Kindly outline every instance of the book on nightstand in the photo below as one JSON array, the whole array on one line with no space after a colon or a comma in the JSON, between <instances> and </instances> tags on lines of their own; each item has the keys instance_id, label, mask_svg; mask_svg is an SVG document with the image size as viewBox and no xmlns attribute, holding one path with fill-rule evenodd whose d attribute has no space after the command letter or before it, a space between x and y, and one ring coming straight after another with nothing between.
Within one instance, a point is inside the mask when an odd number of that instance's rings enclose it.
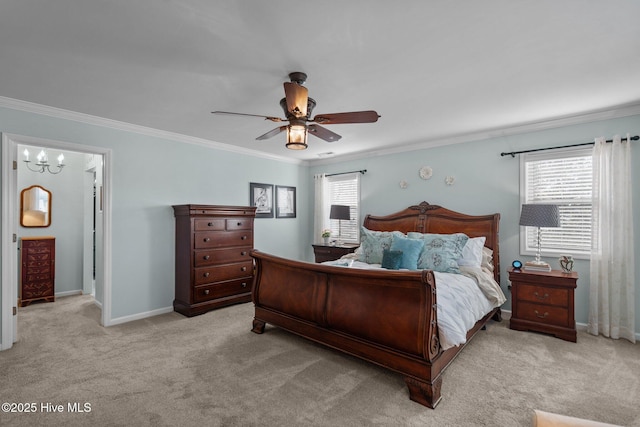
<instances>
[{"instance_id":1,"label":"book on nightstand","mask_svg":"<svg viewBox=\"0 0 640 427\"><path fill-rule=\"evenodd\" d=\"M538 264L534 262L526 262L524 265L524 270L533 271L540 271L549 272L552 270L550 265L545 263L546 264Z\"/></svg>"}]
</instances>

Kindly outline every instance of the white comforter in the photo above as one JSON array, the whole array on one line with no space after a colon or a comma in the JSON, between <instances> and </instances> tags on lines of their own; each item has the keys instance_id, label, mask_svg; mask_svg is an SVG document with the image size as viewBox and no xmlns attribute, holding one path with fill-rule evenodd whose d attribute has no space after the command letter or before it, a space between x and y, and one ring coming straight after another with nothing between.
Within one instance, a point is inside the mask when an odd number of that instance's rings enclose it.
<instances>
[{"instance_id":1,"label":"white comforter","mask_svg":"<svg viewBox=\"0 0 640 427\"><path fill-rule=\"evenodd\" d=\"M463 274L458 274L434 272L436 280L437 317L441 347L445 350L451 347L465 344L467 331L478 321L493 309L503 304L506 299L498 284L493 280L493 276L487 271L478 269L462 268ZM381 269L380 264L369 264L348 259L338 259L340 260L326 262L325 264L365 269Z\"/></svg>"}]
</instances>

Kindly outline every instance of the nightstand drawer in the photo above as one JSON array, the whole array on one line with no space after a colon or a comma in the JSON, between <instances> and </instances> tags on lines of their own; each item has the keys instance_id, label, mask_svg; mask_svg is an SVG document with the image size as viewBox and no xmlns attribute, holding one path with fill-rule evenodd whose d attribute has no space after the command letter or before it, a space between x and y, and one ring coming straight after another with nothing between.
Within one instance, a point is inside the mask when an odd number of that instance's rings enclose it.
<instances>
[{"instance_id":1,"label":"nightstand drawer","mask_svg":"<svg viewBox=\"0 0 640 427\"><path fill-rule=\"evenodd\" d=\"M522 283L518 283L517 286L518 297L523 301L534 302L532 303L557 306L565 308L569 306L569 292L565 289L560 289L548 287L530 285Z\"/></svg>"},{"instance_id":2,"label":"nightstand drawer","mask_svg":"<svg viewBox=\"0 0 640 427\"><path fill-rule=\"evenodd\" d=\"M518 318L524 320L545 324L566 327L575 327L575 324L571 325L569 313L568 309L564 308L525 302L520 302L518 309Z\"/></svg>"}]
</instances>

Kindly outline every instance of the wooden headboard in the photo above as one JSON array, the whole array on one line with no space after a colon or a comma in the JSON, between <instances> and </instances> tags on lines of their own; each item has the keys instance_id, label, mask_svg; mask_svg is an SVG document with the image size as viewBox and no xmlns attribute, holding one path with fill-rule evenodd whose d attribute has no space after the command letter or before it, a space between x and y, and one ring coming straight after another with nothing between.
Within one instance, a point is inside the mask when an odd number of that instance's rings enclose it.
<instances>
[{"instance_id":1,"label":"wooden headboard","mask_svg":"<svg viewBox=\"0 0 640 427\"><path fill-rule=\"evenodd\" d=\"M485 246L493 250L494 278L500 284L499 232L500 213L496 213L491 215L473 216L449 210L437 205L432 205L424 201L419 204L415 205L393 214L385 216L379 216L367 215L364 220L363 226L369 230L384 231L416 232L442 234L463 233L470 237L486 237Z\"/></svg>"}]
</instances>

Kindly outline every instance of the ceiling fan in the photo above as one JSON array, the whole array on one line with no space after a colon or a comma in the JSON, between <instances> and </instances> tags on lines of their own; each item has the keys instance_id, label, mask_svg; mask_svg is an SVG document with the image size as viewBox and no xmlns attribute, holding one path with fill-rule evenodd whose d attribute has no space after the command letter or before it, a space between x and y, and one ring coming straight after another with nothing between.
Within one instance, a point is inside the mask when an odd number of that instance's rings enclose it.
<instances>
[{"instance_id":1,"label":"ceiling fan","mask_svg":"<svg viewBox=\"0 0 640 427\"><path fill-rule=\"evenodd\" d=\"M291 82L284 82L285 98L281 99L280 104L287 118L221 111L213 111L212 114L221 114L260 117L275 122L289 122L289 124L280 126L256 138L258 140L265 140L287 130L287 148L301 150L307 148L307 134L311 134L328 142L338 141L341 136L319 125L362 123L372 123L377 121L380 116L377 112L372 110L352 112L324 114L319 114L311 119L311 114L317 102L308 96L308 89L303 86L308 76L302 72L293 72L289 74Z\"/></svg>"}]
</instances>

